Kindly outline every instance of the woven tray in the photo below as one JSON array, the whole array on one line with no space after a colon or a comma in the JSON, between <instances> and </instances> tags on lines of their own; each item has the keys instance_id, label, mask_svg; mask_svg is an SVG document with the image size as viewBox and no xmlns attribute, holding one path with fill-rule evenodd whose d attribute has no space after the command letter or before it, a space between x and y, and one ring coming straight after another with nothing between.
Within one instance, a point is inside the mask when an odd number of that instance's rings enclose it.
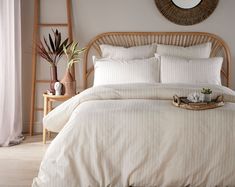
<instances>
[{"instance_id":1,"label":"woven tray","mask_svg":"<svg viewBox=\"0 0 235 187\"><path fill-rule=\"evenodd\" d=\"M178 97L176 94L174 97L173 95L173 100L172 102L174 106L190 110L205 110L217 108L223 106L224 106L223 96L222 95L217 97L217 98L208 103L203 102L195 103L191 102L186 98L188 97Z\"/></svg>"}]
</instances>

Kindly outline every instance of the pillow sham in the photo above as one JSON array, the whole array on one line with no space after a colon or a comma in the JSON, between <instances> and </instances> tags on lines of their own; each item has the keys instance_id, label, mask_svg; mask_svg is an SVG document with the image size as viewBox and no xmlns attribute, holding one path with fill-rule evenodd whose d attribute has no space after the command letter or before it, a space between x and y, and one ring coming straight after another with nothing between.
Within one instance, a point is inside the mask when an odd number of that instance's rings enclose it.
<instances>
[{"instance_id":1,"label":"pillow sham","mask_svg":"<svg viewBox=\"0 0 235 187\"><path fill-rule=\"evenodd\" d=\"M166 45L158 44L157 47L157 55L164 56L174 56L186 58L209 58L210 56L211 51L212 43L208 42L209 43L206 43L198 45L186 47L175 46L171 45Z\"/></svg>"},{"instance_id":2,"label":"pillow sham","mask_svg":"<svg viewBox=\"0 0 235 187\"><path fill-rule=\"evenodd\" d=\"M157 59L153 57L154 58L133 60L128 61L124 60L102 59L98 59L94 58L94 82L93 86L105 85L110 84L116 84L137 83L153 83L160 82L160 68L159 63Z\"/></svg>"},{"instance_id":3,"label":"pillow sham","mask_svg":"<svg viewBox=\"0 0 235 187\"><path fill-rule=\"evenodd\" d=\"M195 84L204 83L217 85L221 85L221 76L220 76L222 65L223 59L222 57L218 57L205 59L186 59L177 57L169 56L161 56L161 82L164 83L184 83Z\"/></svg>"},{"instance_id":4,"label":"pillow sham","mask_svg":"<svg viewBox=\"0 0 235 187\"><path fill-rule=\"evenodd\" d=\"M157 45L155 44L150 45L136 46L127 48L119 46L115 46L103 44L99 46L101 47L100 48L102 53L102 58L109 58L119 60L127 60L140 59L144 59L154 57L154 55L156 52Z\"/></svg>"}]
</instances>

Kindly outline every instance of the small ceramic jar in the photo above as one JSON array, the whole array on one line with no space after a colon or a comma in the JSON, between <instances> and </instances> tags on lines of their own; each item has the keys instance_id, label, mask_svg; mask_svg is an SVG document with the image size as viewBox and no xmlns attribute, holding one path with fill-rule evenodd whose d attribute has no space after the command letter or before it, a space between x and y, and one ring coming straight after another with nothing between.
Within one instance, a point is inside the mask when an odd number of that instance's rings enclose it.
<instances>
[{"instance_id":1,"label":"small ceramic jar","mask_svg":"<svg viewBox=\"0 0 235 187\"><path fill-rule=\"evenodd\" d=\"M212 97L211 94L202 94L202 101L205 102L211 102L212 98L211 100Z\"/></svg>"}]
</instances>

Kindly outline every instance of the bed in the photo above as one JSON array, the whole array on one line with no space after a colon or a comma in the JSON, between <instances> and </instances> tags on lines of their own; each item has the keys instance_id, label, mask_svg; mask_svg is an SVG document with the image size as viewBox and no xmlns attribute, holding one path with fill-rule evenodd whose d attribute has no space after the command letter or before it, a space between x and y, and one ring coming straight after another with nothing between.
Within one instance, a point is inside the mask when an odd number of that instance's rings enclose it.
<instances>
[{"instance_id":1,"label":"bed","mask_svg":"<svg viewBox=\"0 0 235 187\"><path fill-rule=\"evenodd\" d=\"M46 153L41 164L39 174L34 180L32 186L61 186L100 187L153 186L235 186L235 93L230 88L230 63L231 59L229 49L225 42L219 37L209 33L187 32L113 32L97 35L88 45L84 58L83 81L84 91L80 94L67 101L48 114L44 119L44 124L48 130L58 132L58 136L53 140ZM210 57L223 57L223 64L221 70L221 77L222 85L204 84L189 84L171 83L166 84L156 83L148 84L144 83L92 86L94 71L91 61L93 55L100 56L101 52L100 45L104 44L128 47L146 45L154 43L187 47L202 44L209 41L212 45ZM213 91L213 97L223 94L225 102L225 106L216 109L203 111L192 111L176 108L171 104L172 96L176 94L180 96L184 96L201 89L203 87L210 87Z\"/></svg>"}]
</instances>

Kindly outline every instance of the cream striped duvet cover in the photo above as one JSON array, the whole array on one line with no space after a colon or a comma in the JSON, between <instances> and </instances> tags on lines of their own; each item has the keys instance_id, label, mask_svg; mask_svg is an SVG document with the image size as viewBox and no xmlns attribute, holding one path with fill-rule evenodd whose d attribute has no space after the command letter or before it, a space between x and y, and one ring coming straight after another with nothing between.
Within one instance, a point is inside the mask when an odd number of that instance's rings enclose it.
<instances>
[{"instance_id":1,"label":"cream striped duvet cover","mask_svg":"<svg viewBox=\"0 0 235 187\"><path fill-rule=\"evenodd\" d=\"M132 84L130 85L115 85L94 87L87 90L69 100L55 109L44 118L44 125L51 131L60 132L48 149L41 164L39 174L34 180L32 186L65 187L69 186L92 187L101 186L99 187L154 186L235 186L235 93L231 90L222 86L204 85L156 84ZM199 90L203 87L210 87L214 93L214 97L221 94L225 96L226 106L217 109L202 111L189 111L172 106L171 101L173 95L184 96L192 92Z\"/></svg>"}]
</instances>

